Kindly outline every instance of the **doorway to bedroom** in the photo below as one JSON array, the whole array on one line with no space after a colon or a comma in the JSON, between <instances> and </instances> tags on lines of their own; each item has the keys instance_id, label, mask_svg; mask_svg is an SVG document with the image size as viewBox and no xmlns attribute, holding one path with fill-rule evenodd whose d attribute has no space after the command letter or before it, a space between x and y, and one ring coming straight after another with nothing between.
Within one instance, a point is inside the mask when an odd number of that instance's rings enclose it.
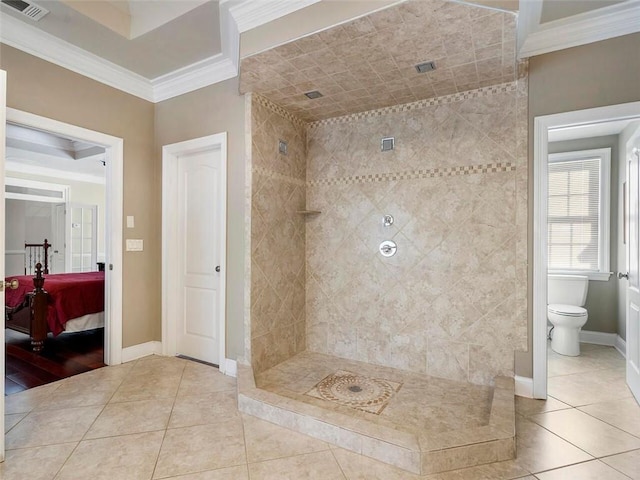
<instances>
[{"instance_id":1,"label":"doorway to bedroom","mask_svg":"<svg viewBox=\"0 0 640 480\"><path fill-rule=\"evenodd\" d=\"M48 333L41 352L33 353L33 330L29 338L11 329L5 329L7 353L6 394L110 364L121 364L122 313L122 189L123 143L121 139L13 109L7 109L6 159L1 165L6 175L5 190L7 215L5 229L7 276L21 274L31 280L37 262L50 274L45 280L45 288L53 299L58 278L50 276L90 276L92 302L91 311L85 312L75 308L56 316L56 324L46 317L43 325L57 336ZM24 365L30 361L41 369L37 372ZM20 233L14 239L8 230ZM10 356L20 360L11 365ZM82 293L84 300L89 293Z\"/></svg>"}]
</instances>

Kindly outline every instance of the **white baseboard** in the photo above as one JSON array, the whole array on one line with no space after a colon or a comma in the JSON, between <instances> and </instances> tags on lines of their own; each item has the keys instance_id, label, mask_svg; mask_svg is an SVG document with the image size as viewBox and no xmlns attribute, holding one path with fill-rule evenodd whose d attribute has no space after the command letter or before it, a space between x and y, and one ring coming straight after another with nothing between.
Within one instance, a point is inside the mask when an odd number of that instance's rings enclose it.
<instances>
[{"instance_id":1,"label":"white baseboard","mask_svg":"<svg viewBox=\"0 0 640 480\"><path fill-rule=\"evenodd\" d=\"M516 375L514 378L515 382L515 394L522 397L533 398L533 378L528 377L524 377Z\"/></svg>"},{"instance_id":2,"label":"white baseboard","mask_svg":"<svg viewBox=\"0 0 640 480\"><path fill-rule=\"evenodd\" d=\"M584 343L600 345L609 346L615 346L618 335L614 333L607 333L590 331L580 330L580 342Z\"/></svg>"},{"instance_id":3,"label":"white baseboard","mask_svg":"<svg viewBox=\"0 0 640 480\"><path fill-rule=\"evenodd\" d=\"M617 334L615 342L614 347L622 356L626 358L626 341L623 339L618 335Z\"/></svg>"},{"instance_id":4,"label":"white baseboard","mask_svg":"<svg viewBox=\"0 0 640 480\"><path fill-rule=\"evenodd\" d=\"M222 363L221 361L220 369L221 373L225 374L225 375L233 377L237 377L237 362L234 360L229 359L224 359Z\"/></svg>"},{"instance_id":5,"label":"white baseboard","mask_svg":"<svg viewBox=\"0 0 640 480\"><path fill-rule=\"evenodd\" d=\"M141 358L146 356L153 355L162 355L162 343L158 341L151 341L129 347L127 347L122 349L122 362L124 363Z\"/></svg>"}]
</instances>

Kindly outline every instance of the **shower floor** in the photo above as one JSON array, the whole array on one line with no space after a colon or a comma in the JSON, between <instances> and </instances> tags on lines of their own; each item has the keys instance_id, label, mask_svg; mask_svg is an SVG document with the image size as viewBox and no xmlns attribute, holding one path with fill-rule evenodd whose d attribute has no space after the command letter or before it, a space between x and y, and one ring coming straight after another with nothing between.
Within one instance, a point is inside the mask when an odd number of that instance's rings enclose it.
<instances>
[{"instance_id":1,"label":"shower floor","mask_svg":"<svg viewBox=\"0 0 640 480\"><path fill-rule=\"evenodd\" d=\"M515 419L513 379L497 377L494 386L478 386L310 352L304 352L254 377L250 367L239 367L238 400L242 411L416 473L433 473L507 459L515 458Z\"/></svg>"}]
</instances>

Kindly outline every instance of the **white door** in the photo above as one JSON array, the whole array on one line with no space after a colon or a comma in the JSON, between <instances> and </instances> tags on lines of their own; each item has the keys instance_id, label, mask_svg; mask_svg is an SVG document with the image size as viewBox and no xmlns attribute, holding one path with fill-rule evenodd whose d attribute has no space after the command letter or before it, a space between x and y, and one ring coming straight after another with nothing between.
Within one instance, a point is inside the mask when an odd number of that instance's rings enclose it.
<instances>
[{"instance_id":1,"label":"white door","mask_svg":"<svg viewBox=\"0 0 640 480\"><path fill-rule=\"evenodd\" d=\"M0 183L3 187L0 190L0 225L5 225L5 200L4 196L5 170L6 116L6 72L0 69ZM4 399L5 389L4 380L0 382L0 461L4 461L5 457L4 430ZM4 293L5 263L5 237L3 233L0 237L0 280L2 287L0 290L0 304L4 305L5 298ZM4 328L0 328L0 372L5 372L5 333Z\"/></svg>"},{"instance_id":2,"label":"white door","mask_svg":"<svg viewBox=\"0 0 640 480\"><path fill-rule=\"evenodd\" d=\"M178 253L179 290L181 294L179 311L181 315L177 320L176 353L215 364L219 364L219 324L221 316L219 299L220 279L220 233L218 227L221 218L220 185L220 149L186 154L178 156Z\"/></svg>"},{"instance_id":3,"label":"white door","mask_svg":"<svg viewBox=\"0 0 640 480\"><path fill-rule=\"evenodd\" d=\"M52 260L50 263L50 273L62 273L67 272L65 261L66 235L65 237L66 229L66 203L61 203L52 205L53 211L52 217L53 221L52 229L53 233L53 237L51 242L53 246L53 251Z\"/></svg>"},{"instance_id":4,"label":"white door","mask_svg":"<svg viewBox=\"0 0 640 480\"><path fill-rule=\"evenodd\" d=\"M628 196L628 232L629 238L627 256L629 265L627 287L627 307L626 330L627 382L636 400L640 403L640 261L639 257L640 247L640 235L639 231L640 221L640 171L639 167L640 159L640 139L636 139L636 147L635 152L628 156L627 174Z\"/></svg>"},{"instance_id":5,"label":"white door","mask_svg":"<svg viewBox=\"0 0 640 480\"><path fill-rule=\"evenodd\" d=\"M97 271L97 205L70 204L68 209L69 213L67 220L67 238L69 238L65 255L70 259L66 262L71 265L67 272L82 272Z\"/></svg>"}]
</instances>

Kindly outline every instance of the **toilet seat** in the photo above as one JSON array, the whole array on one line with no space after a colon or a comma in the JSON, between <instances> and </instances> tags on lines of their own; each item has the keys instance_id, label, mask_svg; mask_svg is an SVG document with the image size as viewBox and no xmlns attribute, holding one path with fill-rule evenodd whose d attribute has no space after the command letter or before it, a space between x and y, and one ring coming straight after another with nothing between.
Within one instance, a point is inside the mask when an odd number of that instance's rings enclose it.
<instances>
[{"instance_id":1,"label":"toilet seat","mask_svg":"<svg viewBox=\"0 0 640 480\"><path fill-rule=\"evenodd\" d=\"M588 312L585 308L580 307L571 305L559 304L552 304L548 306L548 312L560 315L572 317L579 317L586 316Z\"/></svg>"}]
</instances>

